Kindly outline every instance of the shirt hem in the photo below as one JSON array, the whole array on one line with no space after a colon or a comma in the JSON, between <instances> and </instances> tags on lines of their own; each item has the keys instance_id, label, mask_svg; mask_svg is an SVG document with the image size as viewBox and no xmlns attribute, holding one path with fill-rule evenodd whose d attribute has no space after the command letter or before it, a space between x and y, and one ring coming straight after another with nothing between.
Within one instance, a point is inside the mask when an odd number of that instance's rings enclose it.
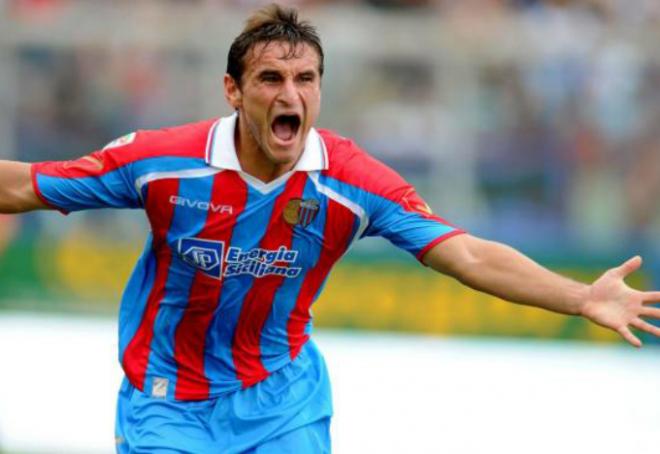
<instances>
[{"instance_id":1,"label":"shirt hem","mask_svg":"<svg viewBox=\"0 0 660 454\"><path fill-rule=\"evenodd\" d=\"M69 211L56 206L46 199L39 187L37 180L37 173L36 164L32 164L30 169L32 186L35 193L41 202L48 208L58 211L64 215L68 215Z\"/></svg>"},{"instance_id":2,"label":"shirt hem","mask_svg":"<svg viewBox=\"0 0 660 454\"><path fill-rule=\"evenodd\" d=\"M448 239L458 235L467 233L466 231L458 229L447 233L439 237L432 241L419 252L416 256L417 260L425 266L423 259L426 253L430 251L433 247Z\"/></svg>"}]
</instances>

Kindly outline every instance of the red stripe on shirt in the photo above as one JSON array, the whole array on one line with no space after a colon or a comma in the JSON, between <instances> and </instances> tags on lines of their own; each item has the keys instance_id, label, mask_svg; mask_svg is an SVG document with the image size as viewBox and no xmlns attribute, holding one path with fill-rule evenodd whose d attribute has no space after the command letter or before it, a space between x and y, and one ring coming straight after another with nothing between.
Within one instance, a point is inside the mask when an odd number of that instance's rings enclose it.
<instances>
[{"instance_id":1,"label":"red stripe on shirt","mask_svg":"<svg viewBox=\"0 0 660 454\"><path fill-rule=\"evenodd\" d=\"M300 290L295 306L290 315L287 325L288 339L290 347L290 357L294 360L309 337L304 331L311 317L310 308L314 299L332 267L346 250L352 235L355 221L355 216L349 209L329 198L326 216L327 221L324 230L323 248L316 264L307 274Z\"/></svg>"},{"instance_id":2,"label":"red stripe on shirt","mask_svg":"<svg viewBox=\"0 0 660 454\"><path fill-rule=\"evenodd\" d=\"M125 350L123 358L123 367L127 377L136 388L144 391L144 384L153 335L154 324L161 302L165 295L165 288L172 257L172 252L166 240L168 231L172 222L174 211L174 205L162 202L177 194L179 189L179 182L175 179L165 179L149 183L146 205L146 211L151 225L153 237L153 247L156 258L156 273L154 283L148 298L141 322L136 332Z\"/></svg>"},{"instance_id":3,"label":"red stripe on shirt","mask_svg":"<svg viewBox=\"0 0 660 454\"><path fill-rule=\"evenodd\" d=\"M232 351L237 377L242 381L243 387L248 387L268 377L268 372L262 364L260 342L262 329L270 313L275 293L284 281L285 277L270 275L259 278L254 277L254 283L244 299L233 340ZM265 234L260 243L259 247L263 249L276 250L283 246L289 250L291 246L294 228L283 219L283 212L288 202L292 199L301 198L307 179L307 173L297 172L289 180L282 194L276 199L270 221Z\"/></svg>"},{"instance_id":4,"label":"red stripe on shirt","mask_svg":"<svg viewBox=\"0 0 660 454\"><path fill-rule=\"evenodd\" d=\"M329 168L322 173L342 182L361 189L372 194L382 197L401 206L405 211L415 213L427 219L432 219L440 223L454 227L455 226L439 216L432 214L428 206L411 185L400 176L397 172L364 151L350 140L337 135L329 130L322 129L318 130L328 150ZM370 169L366 173L364 169Z\"/></svg>"},{"instance_id":5,"label":"red stripe on shirt","mask_svg":"<svg viewBox=\"0 0 660 454\"><path fill-rule=\"evenodd\" d=\"M174 357L178 366L175 398L182 400L201 400L208 399L210 385L204 371L205 349L207 332L219 302L223 282L198 271L192 284L185 312L176 330L174 342ZM243 212L247 199L247 186L237 173L232 171L223 171L215 177L211 198L212 204L216 206L225 205L232 206L232 214L209 211L205 226L196 238L223 242L225 257L238 216Z\"/></svg>"},{"instance_id":6,"label":"red stripe on shirt","mask_svg":"<svg viewBox=\"0 0 660 454\"><path fill-rule=\"evenodd\" d=\"M164 157L169 156L205 159L205 155L210 131L216 120L207 120L201 122L158 130L138 131L133 142L114 148L96 151L79 159L68 161L59 161L35 163L34 167L37 172L44 175L66 178L79 178L100 176L136 161L153 157Z\"/></svg>"},{"instance_id":7,"label":"red stripe on shirt","mask_svg":"<svg viewBox=\"0 0 660 454\"><path fill-rule=\"evenodd\" d=\"M399 203L402 197L410 193L412 186L408 183L396 172L387 165L371 156L359 147L352 141L327 130L322 129L318 130L328 150L329 168L323 171L323 174L394 202Z\"/></svg>"}]
</instances>

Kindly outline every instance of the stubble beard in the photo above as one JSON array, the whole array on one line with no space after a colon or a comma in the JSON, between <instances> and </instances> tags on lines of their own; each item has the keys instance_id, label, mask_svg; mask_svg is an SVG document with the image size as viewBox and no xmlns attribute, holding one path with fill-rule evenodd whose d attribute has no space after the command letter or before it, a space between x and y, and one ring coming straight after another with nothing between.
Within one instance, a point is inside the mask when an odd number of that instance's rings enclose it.
<instances>
[{"instance_id":1,"label":"stubble beard","mask_svg":"<svg viewBox=\"0 0 660 454\"><path fill-rule=\"evenodd\" d=\"M262 157L271 164L275 166L280 166L293 165L302 153L302 149L299 153L292 157L287 154L281 158L278 158L276 153L268 147L267 137L261 137L258 124L247 119L247 115L246 114L245 119L246 130L249 135L250 142L255 145L256 149L254 150L258 156ZM264 132L266 136L271 133L270 129L270 125L268 125L268 129ZM241 116L239 113L239 123Z\"/></svg>"}]
</instances>

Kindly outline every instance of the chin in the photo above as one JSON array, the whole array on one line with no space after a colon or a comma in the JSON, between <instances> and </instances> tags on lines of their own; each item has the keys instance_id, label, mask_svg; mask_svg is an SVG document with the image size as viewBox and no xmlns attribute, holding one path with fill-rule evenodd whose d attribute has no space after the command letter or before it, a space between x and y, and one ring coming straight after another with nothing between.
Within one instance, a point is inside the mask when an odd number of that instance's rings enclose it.
<instances>
[{"instance_id":1,"label":"chin","mask_svg":"<svg viewBox=\"0 0 660 454\"><path fill-rule=\"evenodd\" d=\"M279 153L270 155L270 159L272 163L279 165L285 165L283 166L289 165L293 166L296 162L300 154L292 155L286 155Z\"/></svg>"},{"instance_id":2,"label":"chin","mask_svg":"<svg viewBox=\"0 0 660 454\"><path fill-rule=\"evenodd\" d=\"M271 161L272 162L279 165L290 165L294 164L302 154L304 146L296 146L295 148L300 150L296 151L290 149L278 150L269 150L268 156Z\"/></svg>"}]
</instances>

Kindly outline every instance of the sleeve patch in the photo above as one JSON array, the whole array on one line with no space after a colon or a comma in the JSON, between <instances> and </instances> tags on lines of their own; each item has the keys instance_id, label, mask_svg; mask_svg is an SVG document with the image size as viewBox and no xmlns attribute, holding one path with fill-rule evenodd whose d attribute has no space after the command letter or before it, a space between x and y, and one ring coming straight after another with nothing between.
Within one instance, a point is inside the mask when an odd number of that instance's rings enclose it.
<instances>
[{"instance_id":1,"label":"sleeve patch","mask_svg":"<svg viewBox=\"0 0 660 454\"><path fill-rule=\"evenodd\" d=\"M428 204L416 193L414 189L410 188L402 198L401 203L407 211L417 212L424 215L429 216L433 215L432 211Z\"/></svg>"},{"instance_id":2,"label":"sleeve patch","mask_svg":"<svg viewBox=\"0 0 660 454\"><path fill-rule=\"evenodd\" d=\"M136 136L136 132L132 132L116 139L107 144L103 149L104 150L121 147L129 144L133 142Z\"/></svg>"}]
</instances>

